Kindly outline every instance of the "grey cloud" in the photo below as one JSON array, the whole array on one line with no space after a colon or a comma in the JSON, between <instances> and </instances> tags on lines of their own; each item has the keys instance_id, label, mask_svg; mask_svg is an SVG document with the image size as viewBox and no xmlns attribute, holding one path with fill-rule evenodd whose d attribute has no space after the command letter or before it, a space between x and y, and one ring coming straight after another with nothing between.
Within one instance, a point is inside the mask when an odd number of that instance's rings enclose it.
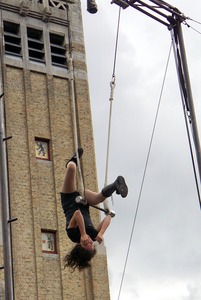
<instances>
[{"instance_id":1,"label":"grey cloud","mask_svg":"<svg viewBox=\"0 0 201 300\"><path fill-rule=\"evenodd\" d=\"M200 287L196 279L201 277L201 238L201 218L190 155L176 73L173 54L172 54L168 71L147 171L142 192L141 199L122 291L121 299L128 300L138 299L143 300L200 300ZM124 200L115 194L114 199L116 216L112 221L105 235L105 243L107 248L111 295L111 300L116 300L119 287L135 213L152 131L170 45L170 36L168 30L139 13L124 10L122 14L116 70L117 74L116 85L114 95L108 181L114 180L119 173L125 177L129 187L129 195ZM117 18L118 8L105 1L99 3L99 12L93 16L85 12L85 3L83 3L83 16L91 99L97 166L100 190L104 184L109 108L110 83L113 65ZM201 45L201 37L191 29L184 26L184 34L195 105L199 130L201 131L201 103L200 99L201 65L200 53ZM174 0L174 5L187 15L198 20L200 16L200 3L192 5L186 0Z\"/></svg>"}]
</instances>

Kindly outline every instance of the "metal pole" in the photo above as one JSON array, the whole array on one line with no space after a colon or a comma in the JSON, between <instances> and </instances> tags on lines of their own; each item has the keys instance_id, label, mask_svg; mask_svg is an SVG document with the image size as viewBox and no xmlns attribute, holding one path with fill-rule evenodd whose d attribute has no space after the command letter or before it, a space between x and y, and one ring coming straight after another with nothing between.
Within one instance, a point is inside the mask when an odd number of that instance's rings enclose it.
<instances>
[{"instance_id":1,"label":"metal pole","mask_svg":"<svg viewBox=\"0 0 201 300\"><path fill-rule=\"evenodd\" d=\"M9 210L8 187L7 176L7 169L6 158L4 136L3 113L3 109L2 96L0 99L0 177L1 199L1 205L2 225L3 245L4 267L5 290L5 300L14 300L13 273L12 256L11 239L11 224L9 221L10 217Z\"/></svg>"},{"instance_id":2,"label":"metal pole","mask_svg":"<svg viewBox=\"0 0 201 300\"><path fill-rule=\"evenodd\" d=\"M200 146L199 135L197 125L193 99L189 74L187 61L184 43L183 35L181 26L181 22L177 25L178 33L178 41L180 49L181 58L184 76L185 81L186 85L187 94L191 120L193 135L194 142L197 159L199 173L200 179L201 181L201 150Z\"/></svg>"}]
</instances>

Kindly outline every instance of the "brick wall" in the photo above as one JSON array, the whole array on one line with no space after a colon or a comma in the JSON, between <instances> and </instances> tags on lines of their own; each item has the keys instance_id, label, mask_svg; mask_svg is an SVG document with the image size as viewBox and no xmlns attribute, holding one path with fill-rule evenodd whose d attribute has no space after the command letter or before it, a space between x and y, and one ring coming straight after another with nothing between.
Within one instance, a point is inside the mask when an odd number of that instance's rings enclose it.
<instances>
[{"instance_id":1,"label":"brick wall","mask_svg":"<svg viewBox=\"0 0 201 300\"><path fill-rule=\"evenodd\" d=\"M75 271L73 274L63 268L63 257L72 248L73 244L67 237L65 229L65 220L60 201L60 193L65 172L65 161L70 158L75 150L75 135L73 127L72 104L72 97L68 72L54 70L49 66L41 66L28 64L24 61L20 62L5 57L4 74L5 84L4 91L5 95L6 127L6 136L12 135L12 139L7 142L9 175L11 218L17 217L19 221L12 223L12 237L15 299L20 300L61 300L72 299L77 300L110 299L107 266L107 259L104 246L97 246L98 253L92 262L92 267L82 272ZM69 9L72 33L72 46L74 58L75 80L75 93L77 109L77 120L79 143L85 150L81 162L85 187L97 191L98 191L93 133L87 76L80 2L76 1ZM41 246L41 230L46 230L56 232L57 248L57 254L43 254ZM35 138L41 138L49 141L50 151L50 161L43 161L36 159L35 150ZM98 225L101 219L99 211L91 208L91 214L94 225ZM25 23L26 19L12 14L20 22ZM3 282L3 271L0 271L0 283ZM46 31L49 25L41 22ZM0 287L0 300L3 289L3 283ZM0 259L3 265L2 251ZM26 22L32 22L29 17ZM33 5L37 10L37 3ZM8 17L12 16L8 11ZM59 16L58 11L54 15Z\"/></svg>"}]
</instances>

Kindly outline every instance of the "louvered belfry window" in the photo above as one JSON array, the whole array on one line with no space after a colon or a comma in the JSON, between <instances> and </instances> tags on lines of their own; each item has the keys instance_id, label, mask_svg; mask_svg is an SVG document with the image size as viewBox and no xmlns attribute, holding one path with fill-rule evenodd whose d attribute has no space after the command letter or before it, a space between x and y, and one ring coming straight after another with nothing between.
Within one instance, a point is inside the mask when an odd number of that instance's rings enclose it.
<instances>
[{"instance_id":1,"label":"louvered belfry window","mask_svg":"<svg viewBox=\"0 0 201 300\"><path fill-rule=\"evenodd\" d=\"M66 0L64 1L60 0L54 1L56 0L49 0L49 6L51 7L55 7L61 10L66 10L67 5L66 1L67 2Z\"/></svg>"},{"instance_id":2,"label":"louvered belfry window","mask_svg":"<svg viewBox=\"0 0 201 300\"><path fill-rule=\"evenodd\" d=\"M20 26L19 24L6 21L4 21L4 35L5 49L5 53L8 55L19 57L21 58L22 57L21 50L21 43L20 30Z\"/></svg>"},{"instance_id":3,"label":"louvered belfry window","mask_svg":"<svg viewBox=\"0 0 201 300\"><path fill-rule=\"evenodd\" d=\"M63 67L67 67L66 55L65 38L64 36L55 34L54 33L50 33L50 41L51 53L51 57L52 65Z\"/></svg>"},{"instance_id":4,"label":"louvered belfry window","mask_svg":"<svg viewBox=\"0 0 201 300\"><path fill-rule=\"evenodd\" d=\"M29 54L29 58L32 62L33 61L41 63L45 63L45 56L44 47L43 36L43 32L42 30L34 29L36 28L27 27L28 48Z\"/></svg>"}]
</instances>

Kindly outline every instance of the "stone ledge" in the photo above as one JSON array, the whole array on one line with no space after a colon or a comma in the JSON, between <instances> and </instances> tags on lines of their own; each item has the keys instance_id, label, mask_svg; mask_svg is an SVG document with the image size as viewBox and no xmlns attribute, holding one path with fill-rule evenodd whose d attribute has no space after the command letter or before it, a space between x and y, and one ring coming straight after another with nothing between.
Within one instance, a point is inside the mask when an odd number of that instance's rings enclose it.
<instances>
[{"instance_id":1,"label":"stone ledge","mask_svg":"<svg viewBox=\"0 0 201 300\"><path fill-rule=\"evenodd\" d=\"M55 254L43 253L43 257L48 258L53 258L58 259L59 258L59 254Z\"/></svg>"},{"instance_id":2,"label":"stone ledge","mask_svg":"<svg viewBox=\"0 0 201 300\"><path fill-rule=\"evenodd\" d=\"M52 165L52 161L48 161L41 159L36 159L36 162L39 163L50 165Z\"/></svg>"}]
</instances>

